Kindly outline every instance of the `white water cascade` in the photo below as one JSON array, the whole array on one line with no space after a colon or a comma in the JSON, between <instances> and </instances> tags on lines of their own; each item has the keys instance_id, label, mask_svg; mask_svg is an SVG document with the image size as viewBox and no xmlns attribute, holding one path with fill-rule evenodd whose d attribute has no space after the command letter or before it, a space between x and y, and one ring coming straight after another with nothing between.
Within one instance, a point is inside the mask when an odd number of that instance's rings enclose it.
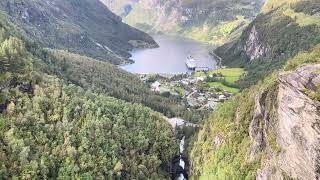
<instances>
[{"instance_id":1,"label":"white water cascade","mask_svg":"<svg viewBox=\"0 0 320 180\"><path fill-rule=\"evenodd\" d=\"M179 165L184 171L185 167L185 162L182 158L182 154L184 150L185 142L185 137L183 137L180 142L180 158ZM186 180L186 179L183 174L184 173L181 173L178 179L179 180Z\"/></svg>"}]
</instances>

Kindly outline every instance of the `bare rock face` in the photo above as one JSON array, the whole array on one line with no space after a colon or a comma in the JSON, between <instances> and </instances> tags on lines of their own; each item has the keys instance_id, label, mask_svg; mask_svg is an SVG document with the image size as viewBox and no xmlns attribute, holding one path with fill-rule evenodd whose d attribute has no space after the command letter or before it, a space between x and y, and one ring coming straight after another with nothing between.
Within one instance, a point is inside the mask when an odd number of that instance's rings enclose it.
<instances>
[{"instance_id":1,"label":"bare rock face","mask_svg":"<svg viewBox=\"0 0 320 180\"><path fill-rule=\"evenodd\" d=\"M316 172L317 160L319 153L318 149L320 136L319 125L320 120L319 111L320 103L309 98L304 92L306 89L313 90L315 89L316 85L320 83L320 75L315 72L320 70L320 65L311 65L301 68L294 72L280 75L279 81L280 83L280 87L278 95L279 106L278 113L279 117L278 138L278 142L281 147L282 151L279 157L279 162L283 170L289 174L292 178L307 179L314 179L318 176Z\"/></svg>"},{"instance_id":2,"label":"bare rock face","mask_svg":"<svg viewBox=\"0 0 320 180\"><path fill-rule=\"evenodd\" d=\"M262 167L257 174L256 179L266 180L267 179L283 179L287 176L296 179L304 179L308 180L313 179L319 179L318 158L320 153L319 149L320 141L319 142L320 134L320 102L312 99L306 94L306 90L313 91L317 91L317 85L320 84L320 74L318 73L320 69L320 64L302 67L293 72L286 72L279 75L279 89L277 93L277 108L275 109L277 114L277 122L274 128L276 136L276 142L280 149L279 152L268 152L270 148L270 142L267 142L267 145L265 149L267 152L267 157L262 163Z\"/></svg>"},{"instance_id":3,"label":"bare rock face","mask_svg":"<svg viewBox=\"0 0 320 180\"><path fill-rule=\"evenodd\" d=\"M256 26L254 25L251 30L248 40L246 42L244 49L246 53L246 54L250 59L251 60L258 59L258 58L266 56L268 53L270 48L266 47L260 42L258 33L256 29Z\"/></svg>"},{"instance_id":4,"label":"bare rock face","mask_svg":"<svg viewBox=\"0 0 320 180\"><path fill-rule=\"evenodd\" d=\"M250 124L249 130L249 134L251 139L250 154L250 161L254 160L257 154L263 150L265 148L266 144L266 134L265 129L267 129L266 124L267 119L267 115L264 114L268 111L266 111L264 102L266 97L266 93L265 91L256 96L255 101L255 109L253 117L253 119Z\"/></svg>"}]
</instances>

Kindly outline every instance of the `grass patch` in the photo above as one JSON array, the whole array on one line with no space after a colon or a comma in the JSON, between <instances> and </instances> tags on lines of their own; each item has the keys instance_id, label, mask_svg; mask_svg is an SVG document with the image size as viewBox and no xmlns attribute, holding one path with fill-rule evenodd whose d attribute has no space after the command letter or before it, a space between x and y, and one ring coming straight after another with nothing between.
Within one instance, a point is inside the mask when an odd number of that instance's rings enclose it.
<instances>
[{"instance_id":1,"label":"grass patch","mask_svg":"<svg viewBox=\"0 0 320 180\"><path fill-rule=\"evenodd\" d=\"M275 133L273 132L269 132L267 136L268 141L270 146L274 152L278 154L279 153L281 152L281 148L277 142Z\"/></svg>"},{"instance_id":2,"label":"grass patch","mask_svg":"<svg viewBox=\"0 0 320 180\"><path fill-rule=\"evenodd\" d=\"M296 12L292 9L287 9L283 14L290 17L291 18L296 21L299 25L300 26L317 25L319 26L320 24L320 18L316 16L307 15L307 14L300 12L298 13Z\"/></svg>"},{"instance_id":3,"label":"grass patch","mask_svg":"<svg viewBox=\"0 0 320 180\"><path fill-rule=\"evenodd\" d=\"M292 59L288 61L284 68L287 71L293 70L299 67L300 66L307 64L312 64L319 63L320 61L320 44L317 44L312 50L308 52L304 52L299 54Z\"/></svg>"},{"instance_id":4,"label":"grass patch","mask_svg":"<svg viewBox=\"0 0 320 180\"><path fill-rule=\"evenodd\" d=\"M213 70L206 73L202 72L196 72L195 71L194 76L198 77L201 76L207 76L218 75L218 77L213 78L216 80L208 80L207 82L210 87L219 88L225 91L232 93L238 93L239 91L240 90L236 87L236 83L244 74L245 76L246 72L244 69L240 68L227 68L223 69Z\"/></svg>"},{"instance_id":5,"label":"grass patch","mask_svg":"<svg viewBox=\"0 0 320 180\"><path fill-rule=\"evenodd\" d=\"M227 86L220 82L209 82L208 84L210 87L222 89L223 90L234 94L239 92L239 89L237 88L235 88Z\"/></svg>"},{"instance_id":6,"label":"grass patch","mask_svg":"<svg viewBox=\"0 0 320 180\"><path fill-rule=\"evenodd\" d=\"M183 97L185 94L185 89L181 87L174 87L173 90L179 94L179 96Z\"/></svg>"},{"instance_id":7,"label":"grass patch","mask_svg":"<svg viewBox=\"0 0 320 180\"><path fill-rule=\"evenodd\" d=\"M233 83L234 83L240 79L246 72L243 68L226 68L224 69L220 69L209 71L208 73L200 72L196 72L195 71L194 76L203 76L210 75L208 76L215 74L221 74L228 82Z\"/></svg>"}]
</instances>

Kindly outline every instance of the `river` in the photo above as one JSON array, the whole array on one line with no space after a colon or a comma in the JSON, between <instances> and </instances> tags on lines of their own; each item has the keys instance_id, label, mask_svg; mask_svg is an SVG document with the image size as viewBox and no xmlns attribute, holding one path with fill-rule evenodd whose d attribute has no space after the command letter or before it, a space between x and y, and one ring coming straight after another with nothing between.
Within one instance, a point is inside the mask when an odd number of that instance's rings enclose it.
<instances>
[{"instance_id":1,"label":"river","mask_svg":"<svg viewBox=\"0 0 320 180\"><path fill-rule=\"evenodd\" d=\"M130 72L143 74L144 73L164 73L175 74L189 72L185 64L186 59L189 55L193 56L196 61L197 66L202 67L216 68L216 61L209 53L214 47L208 44L184 38L180 37L171 36L165 35L157 35L153 37L155 41L159 44L160 48L150 49L143 49L135 50L131 52L132 56L131 59L135 61L135 63L127 65L122 66L122 68Z\"/></svg>"}]
</instances>

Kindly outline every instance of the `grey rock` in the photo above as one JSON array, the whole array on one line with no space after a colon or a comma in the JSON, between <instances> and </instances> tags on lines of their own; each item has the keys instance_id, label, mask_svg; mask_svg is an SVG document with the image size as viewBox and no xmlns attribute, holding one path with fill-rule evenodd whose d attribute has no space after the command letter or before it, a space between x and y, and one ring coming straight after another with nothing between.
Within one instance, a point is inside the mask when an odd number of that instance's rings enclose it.
<instances>
[{"instance_id":1,"label":"grey rock","mask_svg":"<svg viewBox=\"0 0 320 180\"><path fill-rule=\"evenodd\" d=\"M320 64L316 65L310 65L299 68L292 72L284 72L279 75L279 87L276 98L277 104L275 111L277 115L276 121L276 125L272 125L276 135L276 142L280 148L280 152L271 152L268 142L261 140L261 137L266 137L269 132L270 125L262 127L263 130L256 134L254 128L262 128L258 126L257 119L267 118L266 114L263 115L263 106L259 105L259 101L256 102L256 109L251 128L250 135L252 139L252 146L256 147L264 142L266 146L262 149L267 153L267 157L262 163L262 167L257 171L256 179L262 180L273 179L284 179L284 175L288 176L295 179L301 179L306 180L315 179L319 179L318 169L319 165L318 158L319 160L320 130L320 110L319 112L320 102L312 99L305 93L305 90L316 90L316 86L320 83L320 75L315 72L320 70Z\"/></svg>"}]
</instances>

